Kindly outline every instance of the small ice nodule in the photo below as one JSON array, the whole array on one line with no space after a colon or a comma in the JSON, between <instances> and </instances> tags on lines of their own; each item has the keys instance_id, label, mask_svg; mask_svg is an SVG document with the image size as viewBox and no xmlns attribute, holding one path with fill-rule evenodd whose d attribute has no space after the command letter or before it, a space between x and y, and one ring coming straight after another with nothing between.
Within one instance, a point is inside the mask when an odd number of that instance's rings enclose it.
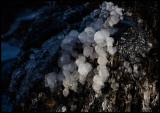
<instances>
[{"instance_id":1,"label":"small ice nodule","mask_svg":"<svg viewBox=\"0 0 160 113\"><path fill-rule=\"evenodd\" d=\"M53 91L56 85L57 81L57 73L53 72L51 73L50 73L46 75L45 76L45 87L49 87L51 91Z\"/></svg>"},{"instance_id":2,"label":"small ice nodule","mask_svg":"<svg viewBox=\"0 0 160 113\"><path fill-rule=\"evenodd\" d=\"M78 37L78 31L77 30L73 30L68 34L73 37Z\"/></svg>"},{"instance_id":3,"label":"small ice nodule","mask_svg":"<svg viewBox=\"0 0 160 113\"><path fill-rule=\"evenodd\" d=\"M89 37L88 37L87 33L83 31L84 32L82 32L78 35L78 39L82 42L80 43L85 43Z\"/></svg>"},{"instance_id":4,"label":"small ice nodule","mask_svg":"<svg viewBox=\"0 0 160 113\"><path fill-rule=\"evenodd\" d=\"M109 46L108 45L107 50L111 55L114 55L117 51L116 47Z\"/></svg>"},{"instance_id":5,"label":"small ice nodule","mask_svg":"<svg viewBox=\"0 0 160 113\"><path fill-rule=\"evenodd\" d=\"M112 37L107 37L106 42L107 42L107 46L113 46L114 40Z\"/></svg>"}]
</instances>

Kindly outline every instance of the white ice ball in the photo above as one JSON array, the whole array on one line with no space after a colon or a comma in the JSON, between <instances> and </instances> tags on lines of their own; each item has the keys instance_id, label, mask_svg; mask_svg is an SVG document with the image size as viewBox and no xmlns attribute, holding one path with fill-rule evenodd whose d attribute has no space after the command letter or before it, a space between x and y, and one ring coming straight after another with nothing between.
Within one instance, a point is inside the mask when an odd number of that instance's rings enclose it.
<instances>
[{"instance_id":1,"label":"white ice ball","mask_svg":"<svg viewBox=\"0 0 160 113\"><path fill-rule=\"evenodd\" d=\"M70 31L69 35L73 37L77 37L78 35L78 31L77 30L74 30Z\"/></svg>"}]
</instances>

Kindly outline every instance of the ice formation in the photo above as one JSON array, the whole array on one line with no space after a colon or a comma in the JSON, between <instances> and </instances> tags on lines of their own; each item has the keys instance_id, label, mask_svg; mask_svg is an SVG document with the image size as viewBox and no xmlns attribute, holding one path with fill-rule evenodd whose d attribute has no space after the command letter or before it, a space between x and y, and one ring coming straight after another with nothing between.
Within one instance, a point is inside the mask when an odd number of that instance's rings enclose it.
<instances>
[{"instance_id":1,"label":"ice formation","mask_svg":"<svg viewBox=\"0 0 160 113\"><path fill-rule=\"evenodd\" d=\"M45 87L49 87L51 91L52 92L53 92L55 85L56 87L57 79L57 74L54 72L50 73L45 76Z\"/></svg>"},{"instance_id":2,"label":"ice formation","mask_svg":"<svg viewBox=\"0 0 160 113\"><path fill-rule=\"evenodd\" d=\"M72 91L77 92L78 87L79 83L83 85L84 85L87 79L87 78L91 77L93 81L92 83L92 87L94 91L98 94L101 94L101 90L103 87L106 80L108 80L110 74L109 71L109 67L106 66L108 62L108 58L113 56L116 52L117 50L115 45L114 47L114 38L110 36L112 35L118 30L113 27L113 26L123 19L122 13L122 9L117 6L116 6L111 2L103 2L99 9L91 13L90 16L93 17L99 13L99 17L95 20L81 32L79 33L78 31L74 30L70 31L70 33L66 35L61 44L61 55L58 61L58 65L60 69L59 73L57 75L55 72L46 75L46 86L50 87L50 90L54 88L57 81L62 81L63 86L64 86L63 94L66 98L69 94L69 90L74 90ZM111 85L111 89L116 90L119 86L119 84L112 80ZM96 59L98 65L96 68L92 66L95 59ZM83 48L82 52L81 52L74 48ZM94 75L89 75L90 71L94 71ZM77 46L81 44L82 45L81 47ZM59 39L61 39L61 36L59 36ZM131 71L129 68L129 72Z\"/></svg>"}]
</instances>

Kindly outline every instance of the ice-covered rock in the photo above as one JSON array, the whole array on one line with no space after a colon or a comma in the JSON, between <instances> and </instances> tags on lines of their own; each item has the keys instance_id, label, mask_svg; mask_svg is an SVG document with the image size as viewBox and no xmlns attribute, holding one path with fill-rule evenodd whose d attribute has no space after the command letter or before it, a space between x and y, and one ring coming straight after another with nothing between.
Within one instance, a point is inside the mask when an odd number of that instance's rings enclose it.
<instances>
[{"instance_id":1,"label":"ice-covered rock","mask_svg":"<svg viewBox=\"0 0 160 113\"><path fill-rule=\"evenodd\" d=\"M60 67L60 71L59 74L55 75L57 81L62 82L62 83L64 87L63 94L66 98L68 96L69 92L69 90L74 90L72 91L76 92L78 88L78 82L84 85L85 82L88 77L87 83L93 80L93 82L92 87L96 93L101 93L101 90L104 85L104 82L108 79L110 74L108 70L109 69L106 65L110 56L106 55L109 53L113 56L116 52L117 50L115 45L113 48L114 42L114 38L110 36L114 34L118 30L113 27L112 26L116 24L120 21L120 17L122 17L122 9L117 6L116 6L111 2L103 2L99 9L92 12L90 16L92 18L97 15L98 18L94 19L80 34L77 30L71 30L65 37L62 41L61 44L61 55L58 61L58 66ZM97 68L95 68L93 73L91 72L94 64L91 64L95 62L96 61L98 65ZM114 91L118 86L115 82L111 84ZM80 42L82 47L78 47L77 44L79 45ZM53 81L52 85L54 88L54 83L57 83ZM131 72L130 68L128 72ZM94 78L92 75L94 72Z\"/></svg>"}]
</instances>

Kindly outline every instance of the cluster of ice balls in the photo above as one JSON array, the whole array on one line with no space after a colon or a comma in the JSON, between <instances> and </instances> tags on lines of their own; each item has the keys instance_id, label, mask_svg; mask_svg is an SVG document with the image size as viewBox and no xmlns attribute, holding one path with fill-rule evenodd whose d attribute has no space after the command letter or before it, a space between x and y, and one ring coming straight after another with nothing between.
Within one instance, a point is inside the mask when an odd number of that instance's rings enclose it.
<instances>
[{"instance_id":1,"label":"cluster of ice balls","mask_svg":"<svg viewBox=\"0 0 160 113\"><path fill-rule=\"evenodd\" d=\"M98 71L93 78L93 82L92 86L96 93L101 93L101 89L104 85L104 82L108 79L109 75L109 69L106 65L108 61L107 57L112 56L116 53L116 47L114 47L114 38L110 36L116 31L113 26L123 19L122 14L122 9L117 7L113 3L109 2L103 2L101 6L100 7L99 17L87 27L80 33L77 32L79 31L73 30L67 35L65 37L62 41L61 46L62 50L61 51L61 55L58 61L58 65L60 68L59 74L54 72L50 73L45 76L45 86L50 88L52 92L54 88L55 87L57 82L62 82L62 83L64 87L63 94L65 97L68 96L70 90L77 92L78 86L78 82L84 85L85 82L89 73L90 72L96 70ZM81 43L83 49L83 53L78 53L78 51L76 51L76 48L79 48L77 44L77 43ZM93 68L92 63L96 58L98 65L96 68ZM87 59L91 60L89 61L91 62L87 62ZM92 16L93 14L95 12L92 12ZM116 86L114 87L117 87L117 83Z\"/></svg>"}]
</instances>

